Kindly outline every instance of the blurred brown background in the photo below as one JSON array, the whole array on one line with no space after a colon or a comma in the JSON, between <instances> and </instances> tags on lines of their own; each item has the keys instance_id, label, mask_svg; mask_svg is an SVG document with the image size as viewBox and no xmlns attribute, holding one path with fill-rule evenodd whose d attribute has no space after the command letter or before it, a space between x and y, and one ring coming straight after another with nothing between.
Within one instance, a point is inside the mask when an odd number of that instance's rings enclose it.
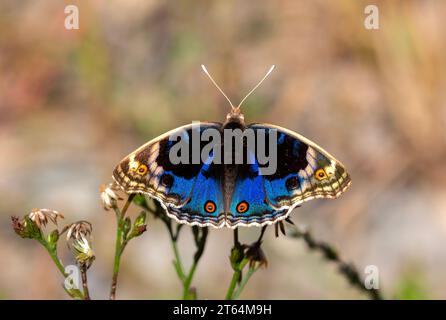
<instances>
[{"instance_id":1,"label":"blurred brown background","mask_svg":"<svg viewBox=\"0 0 446 320\"><path fill-rule=\"evenodd\" d=\"M445 27L446 1L222 1L218 2L202 1L2 1L0 8L0 298L67 298L61 287L61 278L44 250L35 242L19 239L10 228L10 215L25 215L34 207L50 208L62 211L69 222L85 218L93 223L96 260L89 273L93 298L106 298L111 274L114 240L114 217L100 207L98 185L111 181L111 172L120 159L148 140L176 126L196 120L222 121L230 107L199 69L203 62L233 100L238 102L273 63L277 65L274 73L244 105L246 122L269 122L297 131L324 147L346 165L353 179L352 187L338 201L314 200L295 210L292 216L294 222L309 226L315 236L336 245L344 259L355 262L360 270L371 264L380 267L380 287L387 298L446 298L446 185L446 134L446 38ZM264 247L270 267L255 274L243 294L243 298L287 299L316 298L366 298L341 279L333 265L325 263L318 254L309 252L302 242L282 237L276 240L271 230L267 233ZM124 255L117 298L179 298L182 289L171 264L173 259L167 234L160 221L149 221L148 233L130 244ZM200 298L223 298L231 277L228 257L232 239L231 230L211 230L207 247L194 280ZM367 30L364 26L364 7L376 3L380 11L380 30ZM66 4L77 4L80 11L80 30L66 30L64 9ZM184 229L181 248L187 264L194 250L189 231ZM255 238L259 229L241 229L246 242ZM62 261L70 264L70 257L61 246Z\"/></svg>"}]
</instances>

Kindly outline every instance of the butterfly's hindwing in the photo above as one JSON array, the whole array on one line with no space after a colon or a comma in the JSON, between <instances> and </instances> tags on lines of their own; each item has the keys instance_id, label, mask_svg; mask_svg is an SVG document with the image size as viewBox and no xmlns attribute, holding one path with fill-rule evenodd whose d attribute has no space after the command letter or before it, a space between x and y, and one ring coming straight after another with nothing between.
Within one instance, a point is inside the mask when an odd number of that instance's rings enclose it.
<instances>
[{"instance_id":1,"label":"butterfly's hindwing","mask_svg":"<svg viewBox=\"0 0 446 320\"><path fill-rule=\"evenodd\" d=\"M267 200L267 195L264 186L264 178L260 175L259 166L257 160L253 159L252 164L245 164L239 165L233 194L231 200L230 211L227 215L227 223L228 227L234 227L238 225L262 225L266 223L271 223L275 221L285 214L287 210L278 210L270 206ZM253 151L249 150L246 147L244 152L248 153L248 157L255 158Z\"/></svg>"},{"instance_id":2,"label":"butterfly's hindwing","mask_svg":"<svg viewBox=\"0 0 446 320\"><path fill-rule=\"evenodd\" d=\"M209 158L209 163L205 163L199 173L195 181L195 185L186 204L180 207L168 206L168 212L180 221L185 222L192 225L197 224L201 226L210 225L215 227L219 227L223 226L225 217L223 205L223 199L220 167L211 162L212 158Z\"/></svg>"}]
</instances>

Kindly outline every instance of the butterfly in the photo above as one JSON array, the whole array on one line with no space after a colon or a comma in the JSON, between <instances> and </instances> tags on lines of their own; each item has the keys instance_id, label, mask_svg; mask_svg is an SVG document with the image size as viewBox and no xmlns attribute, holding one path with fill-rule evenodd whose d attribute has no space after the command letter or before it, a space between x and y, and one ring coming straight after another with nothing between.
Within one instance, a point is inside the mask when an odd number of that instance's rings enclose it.
<instances>
[{"instance_id":1,"label":"butterfly","mask_svg":"<svg viewBox=\"0 0 446 320\"><path fill-rule=\"evenodd\" d=\"M183 126L170 131L148 142L124 158L114 169L113 176L116 183L127 193L138 193L145 194L157 200L165 210L168 216L180 223L192 225L235 228L239 226L265 226L287 219L292 210L304 202L317 198L338 198L352 182L344 166L330 154L315 143L293 131L274 125L262 123L246 125L240 107L244 100L261 84L274 68L273 65L265 76L245 97L236 108L203 66L203 70L231 105L231 110L227 115L225 123L211 122L202 122ZM172 160L172 153L179 136L188 151L193 149L194 137L201 137L207 130L222 133L229 129L244 132L262 133L267 140L273 141L276 149L275 170L270 174L263 174L259 156L255 152L255 148L248 148L245 141L242 145L243 161L240 163L215 161L217 154L213 149L198 161L194 161L191 153L185 156L187 161L180 163ZM223 154L233 161L236 151L233 145L227 148L227 141L222 138L216 142ZM196 147L200 152L204 150L206 144L200 140Z\"/></svg>"}]
</instances>

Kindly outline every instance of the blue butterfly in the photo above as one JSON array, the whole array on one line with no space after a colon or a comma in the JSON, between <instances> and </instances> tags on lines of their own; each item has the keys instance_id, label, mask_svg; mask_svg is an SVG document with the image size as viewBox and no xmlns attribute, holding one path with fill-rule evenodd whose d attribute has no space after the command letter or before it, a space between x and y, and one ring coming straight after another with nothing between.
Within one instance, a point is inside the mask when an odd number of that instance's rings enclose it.
<instances>
[{"instance_id":1,"label":"blue butterfly","mask_svg":"<svg viewBox=\"0 0 446 320\"><path fill-rule=\"evenodd\" d=\"M183 126L168 132L148 142L124 158L116 167L113 173L114 180L125 192L146 194L159 201L169 217L179 222L191 225L235 228L239 226L264 226L286 219L294 208L306 201L317 198L336 198L345 191L352 181L341 163L315 143L296 133L281 127L264 123L246 125L240 109L241 104L262 82L272 70L274 65L259 83L248 94L236 108L209 74L204 66L201 67L231 105L232 109L228 114L224 123L203 122ZM175 164L169 156L176 142L173 136L181 136L187 147L192 150L193 138L210 129L219 132L229 129L251 130L255 133L262 131L267 138L272 137L277 149L277 153L274 174L263 175L258 155L244 144L244 162L227 164L214 161L217 154L211 151L207 155L207 159L193 162L191 153L186 163ZM219 143L224 153L234 153L233 149L225 148L225 140L221 139ZM205 144L200 139L199 152L203 150Z\"/></svg>"}]
</instances>

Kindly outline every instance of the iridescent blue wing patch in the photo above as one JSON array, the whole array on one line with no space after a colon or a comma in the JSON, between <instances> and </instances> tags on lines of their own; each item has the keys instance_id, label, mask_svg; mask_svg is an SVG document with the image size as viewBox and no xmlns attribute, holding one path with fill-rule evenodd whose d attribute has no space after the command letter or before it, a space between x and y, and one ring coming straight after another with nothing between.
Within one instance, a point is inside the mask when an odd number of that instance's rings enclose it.
<instances>
[{"instance_id":1,"label":"iridescent blue wing patch","mask_svg":"<svg viewBox=\"0 0 446 320\"><path fill-rule=\"evenodd\" d=\"M263 124L253 124L247 127L255 130L266 130L267 135L274 129L277 133L277 166L275 172L269 175L259 175L259 165L257 160L254 164L247 164L240 166L230 207L231 211L228 215L228 226L233 227L240 225L254 225L259 226L273 223L286 218L294 207L304 202L316 198L336 198L347 189L351 182L350 178L343 165L326 151L313 142L298 134L278 126Z\"/></svg>"},{"instance_id":2,"label":"iridescent blue wing patch","mask_svg":"<svg viewBox=\"0 0 446 320\"><path fill-rule=\"evenodd\" d=\"M187 223L193 225L221 227L224 223L224 213L222 195L221 172L216 165L212 163L212 153L204 163L200 158L196 164L192 159L192 143L187 145L190 151L190 157L186 163L173 164L169 156L172 146L178 141L169 138L175 135L182 135L186 143L191 142L193 131L198 130L200 135L204 130L211 128L219 130L222 124L217 123L199 123L201 124L188 125L175 129L157 138L150 141L123 159L114 170L113 177L123 190L128 193L143 193L157 199L166 210L167 214L181 223Z\"/></svg>"},{"instance_id":3,"label":"iridescent blue wing patch","mask_svg":"<svg viewBox=\"0 0 446 320\"><path fill-rule=\"evenodd\" d=\"M212 154L201 168L195 180L193 188L187 201L184 205L178 206L171 205L167 207L168 215L183 223L194 225L220 227L224 225L225 214L224 213L222 188L221 173L220 167L212 162L213 159Z\"/></svg>"},{"instance_id":4,"label":"iridescent blue wing patch","mask_svg":"<svg viewBox=\"0 0 446 320\"><path fill-rule=\"evenodd\" d=\"M287 210L283 209L278 209L271 206L267 200L267 193L264 184L264 178L260 173L260 169L253 152L245 148L249 158L251 158L252 164L243 164L238 166L238 171L230 206L227 216L227 226L233 228L239 225L254 225L259 226L272 223L287 214Z\"/></svg>"}]
</instances>

